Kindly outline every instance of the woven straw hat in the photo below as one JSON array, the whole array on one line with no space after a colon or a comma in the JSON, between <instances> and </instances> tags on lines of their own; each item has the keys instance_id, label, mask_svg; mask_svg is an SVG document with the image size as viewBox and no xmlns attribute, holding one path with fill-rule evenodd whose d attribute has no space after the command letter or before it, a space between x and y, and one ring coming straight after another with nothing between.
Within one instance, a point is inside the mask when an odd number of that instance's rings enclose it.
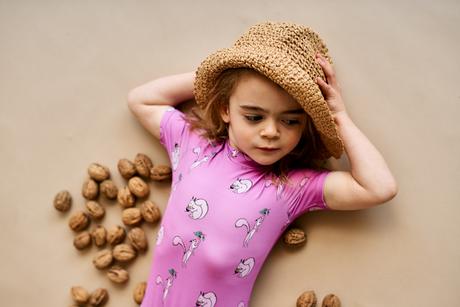
<instances>
[{"instance_id":1,"label":"woven straw hat","mask_svg":"<svg viewBox=\"0 0 460 307\"><path fill-rule=\"evenodd\" d=\"M345 147L340 137L331 112L323 96L319 87L315 82L317 76L326 79L321 67L315 60L315 56L319 51L332 65L332 61L327 53L328 49L320 37L308 27L286 22L265 22L254 25L236 41L232 47L219 50L209 56L201 63L196 72L194 92L196 103L203 108L209 100L208 94L220 73L227 69L244 67L251 68L264 75L279 85L286 91L302 106L312 119L322 141L315 158L326 159L332 156L339 159Z\"/></svg>"}]
</instances>

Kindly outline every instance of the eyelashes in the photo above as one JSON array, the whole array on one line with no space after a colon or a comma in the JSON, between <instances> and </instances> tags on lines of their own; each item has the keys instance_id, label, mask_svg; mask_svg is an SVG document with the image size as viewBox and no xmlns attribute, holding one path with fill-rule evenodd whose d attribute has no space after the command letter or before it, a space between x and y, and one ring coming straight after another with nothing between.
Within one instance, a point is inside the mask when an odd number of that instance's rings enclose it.
<instances>
[{"instance_id":1,"label":"eyelashes","mask_svg":"<svg viewBox=\"0 0 460 307\"><path fill-rule=\"evenodd\" d=\"M253 115L255 116L249 115L245 115L247 116L244 116L247 121L251 123L256 123L260 121L264 117L257 115ZM286 119L282 121L288 126L292 126L300 124L300 121L296 119Z\"/></svg>"}]
</instances>

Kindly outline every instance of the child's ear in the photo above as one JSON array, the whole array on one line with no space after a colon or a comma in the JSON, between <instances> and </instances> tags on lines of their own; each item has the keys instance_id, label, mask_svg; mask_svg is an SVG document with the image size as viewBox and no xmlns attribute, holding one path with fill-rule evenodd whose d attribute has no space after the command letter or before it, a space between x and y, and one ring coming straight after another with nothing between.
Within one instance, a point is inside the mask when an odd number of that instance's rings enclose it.
<instances>
[{"instance_id":1,"label":"child's ear","mask_svg":"<svg viewBox=\"0 0 460 307\"><path fill-rule=\"evenodd\" d=\"M222 120L226 123L229 123L230 120L229 115L229 110L228 105L222 107L220 112Z\"/></svg>"}]
</instances>

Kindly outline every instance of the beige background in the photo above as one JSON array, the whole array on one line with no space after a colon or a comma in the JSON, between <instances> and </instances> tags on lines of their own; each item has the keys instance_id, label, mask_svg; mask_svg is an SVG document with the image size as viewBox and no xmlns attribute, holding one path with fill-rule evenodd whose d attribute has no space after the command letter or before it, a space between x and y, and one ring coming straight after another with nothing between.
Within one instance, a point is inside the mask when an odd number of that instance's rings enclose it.
<instances>
[{"instance_id":1,"label":"beige background","mask_svg":"<svg viewBox=\"0 0 460 307\"><path fill-rule=\"evenodd\" d=\"M288 20L311 26L325 39L333 58L347 108L353 120L382 153L399 184L399 194L389 203L369 210L341 212L315 212L301 217L296 223L308 233L308 244L300 250L289 251L279 242L272 251L255 285L251 306L295 306L296 297L305 290L314 289L320 301L329 292L337 294L345 306L458 306L460 298L460 229L459 225L460 133L459 53L460 3L455 1L165 1L0 1L0 94L1 212L0 295L3 306L67 306L71 304L69 288L79 284L90 290L105 286L110 292L109 306L135 306L131 297L133 286L148 277L157 226L144 225L151 243L148 253L139 257L129 268L131 279L127 285L116 287L90 263L97 248L80 253L71 245L74 235L67 225L69 215L85 205L80 190L89 163L98 162L109 166L118 185L126 184L115 169L120 158L133 159L137 152L147 153L155 163L170 163L162 146L141 127L126 107L126 95L131 88L160 76L194 70L208 53L229 45L253 23L266 20ZM61 215L51 207L54 194L67 188L75 198L71 212ZM170 190L169 184L151 183L151 198L164 210ZM106 227L120 223L120 208L115 203L103 202L107 208ZM337 169L348 169L346 156L330 162Z\"/></svg>"}]
</instances>

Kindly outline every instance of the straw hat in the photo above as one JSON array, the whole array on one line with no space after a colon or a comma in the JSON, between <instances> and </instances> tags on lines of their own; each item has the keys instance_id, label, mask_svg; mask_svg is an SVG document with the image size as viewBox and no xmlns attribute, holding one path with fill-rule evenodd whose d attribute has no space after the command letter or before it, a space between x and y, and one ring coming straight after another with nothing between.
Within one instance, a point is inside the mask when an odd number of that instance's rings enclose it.
<instances>
[{"instance_id":1,"label":"straw hat","mask_svg":"<svg viewBox=\"0 0 460 307\"><path fill-rule=\"evenodd\" d=\"M251 68L264 75L279 85L285 90L302 106L312 119L322 141L319 147L316 158L326 159L332 156L339 159L345 147L340 137L331 112L323 96L319 87L315 82L317 76L325 80L325 75L320 65L315 61L315 56L319 51L332 65L332 61L327 52L328 50L321 38L310 28L287 22L264 22L251 26L235 43L232 47L221 49L210 55L201 63L196 72L194 93L197 104L202 107L209 101L208 95L220 73L227 69L244 67Z\"/></svg>"}]
</instances>

